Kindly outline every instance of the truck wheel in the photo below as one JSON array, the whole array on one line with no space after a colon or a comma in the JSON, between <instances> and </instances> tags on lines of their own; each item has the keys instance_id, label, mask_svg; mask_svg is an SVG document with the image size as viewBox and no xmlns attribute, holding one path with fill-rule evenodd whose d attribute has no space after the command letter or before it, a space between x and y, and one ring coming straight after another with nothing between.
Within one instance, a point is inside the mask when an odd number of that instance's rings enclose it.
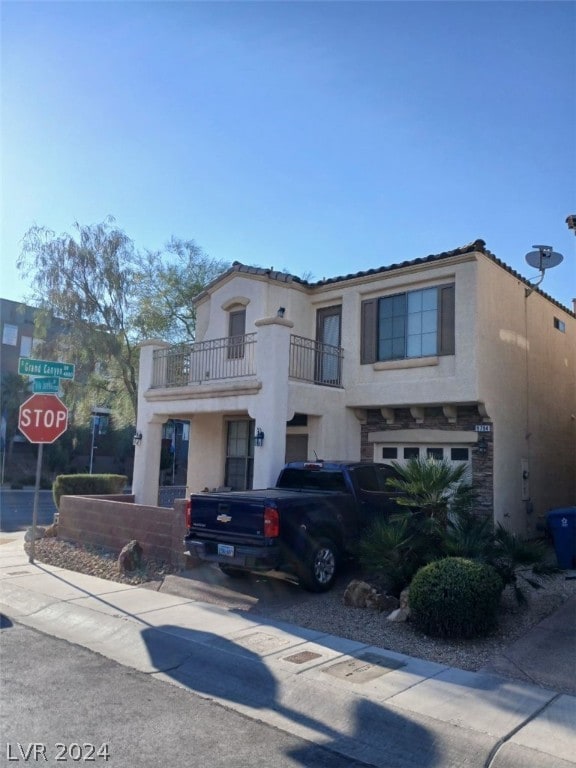
<instances>
[{"instance_id":1,"label":"truck wheel","mask_svg":"<svg viewBox=\"0 0 576 768\"><path fill-rule=\"evenodd\" d=\"M300 575L300 581L303 587L309 591L314 592L322 592L327 591L333 587L336 578L338 566L338 551L336 546L331 540L322 538L315 541L312 545L308 559L303 568Z\"/></svg>"},{"instance_id":2,"label":"truck wheel","mask_svg":"<svg viewBox=\"0 0 576 768\"><path fill-rule=\"evenodd\" d=\"M223 564L219 564L219 567L222 573L229 577L234 578L243 578L247 576L249 572L240 568L230 566Z\"/></svg>"}]
</instances>

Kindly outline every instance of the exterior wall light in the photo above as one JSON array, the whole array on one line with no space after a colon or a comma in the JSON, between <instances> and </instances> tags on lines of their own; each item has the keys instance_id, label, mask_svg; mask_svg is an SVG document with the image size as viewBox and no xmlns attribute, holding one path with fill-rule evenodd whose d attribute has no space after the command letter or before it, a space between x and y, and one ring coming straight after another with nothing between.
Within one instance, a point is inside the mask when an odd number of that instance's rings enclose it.
<instances>
[{"instance_id":1,"label":"exterior wall light","mask_svg":"<svg viewBox=\"0 0 576 768\"><path fill-rule=\"evenodd\" d=\"M140 445L143 436L141 431L136 431L133 437L133 445L135 446Z\"/></svg>"},{"instance_id":2,"label":"exterior wall light","mask_svg":"<svg viewBox=\"0 0 576 768\"><path fill-rule=\"evenodd\" d=\"M476 451L479 456L485 457L488 451L488 444L485 438L483 436L478 442L476 447Z\"/></svg>"},{"instance_id":3,"label":"exterior wall light","mask_svg":"<svg viewBox=\"0 0 576 768\"><path fill-rule=\"evenodd\" d=\"M263 431L260 427L258 427L255 434L255 445L258 447L262 447L264 442L265 433Z\"/></svg>"},{"instance_id":4,"label":"exterior wall light","mask_svg":"<svg viewBox=\"0 0 576 768\"><path fill-rule=\"evenodd\" d=\"M284 318L285 314L285 307L279 307L277 311L277 317L282 318Z\"/></svg>"}]
</instances>

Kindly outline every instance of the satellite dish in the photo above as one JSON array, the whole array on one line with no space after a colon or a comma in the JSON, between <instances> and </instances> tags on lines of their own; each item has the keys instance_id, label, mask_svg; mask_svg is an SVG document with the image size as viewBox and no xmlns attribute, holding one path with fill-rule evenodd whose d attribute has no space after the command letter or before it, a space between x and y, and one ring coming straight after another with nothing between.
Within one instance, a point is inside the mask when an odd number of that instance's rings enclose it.
<instances>
[{"instance_id":1,"label":"satellite dish","mask_svg":"<svg viewBox=\"0 0 576 768\"><path fill-rule=\"evenodd\" d=\"M529 252L525 257L526 262L531 266L539 270L540 275L533 283L532 288L526 290L526 297L533 291L535 287L539 286L544 278L545 270L559 265L563 260L563 255L553 251L551 246L541 245L533 245L534 251Z\"/></svg>"},{"instance_id":2,"label":"satellite dish","mask_svg":"<svg viewBox=\"0 0 576 768\"><path fill-rule=\"evenodd\" d=\"M553 251L551 246L539 245L533 245L532 247L539 250L530 251L525 257L527 263L531 266L543 272L547 269L557 266L563 261L563 255Z\"/></svg>"}]
</instances>

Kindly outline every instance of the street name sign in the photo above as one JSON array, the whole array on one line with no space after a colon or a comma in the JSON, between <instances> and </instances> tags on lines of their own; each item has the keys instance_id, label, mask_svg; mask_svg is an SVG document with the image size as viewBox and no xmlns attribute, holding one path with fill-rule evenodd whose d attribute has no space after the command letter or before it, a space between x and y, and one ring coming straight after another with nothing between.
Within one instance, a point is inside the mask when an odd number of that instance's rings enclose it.
<instances>
[{"instance_id":1,"label":"street name sign","mask_svg":"<svg viewBox=\"0 0 576 768\"><path fill-rule=\"evenodd\" d=\"M63 363L59 362L39 360L21 357L19 360L19 367L18 371L20 375L47 377L56 377L64 379L73 380L75 375L75 368L74 364Z\"/></svg>"},{"instance_id":2,"label":"street name sign","mask_svg":"<svg viewBox=\"0 0 576 768\"><path fill-rule=\"evenodd\" d=\"M60 385L60 379L56 377L37 377L32 380L33 386L33 393L47 393L58 394Z\"/></svg>"}]
</instances>

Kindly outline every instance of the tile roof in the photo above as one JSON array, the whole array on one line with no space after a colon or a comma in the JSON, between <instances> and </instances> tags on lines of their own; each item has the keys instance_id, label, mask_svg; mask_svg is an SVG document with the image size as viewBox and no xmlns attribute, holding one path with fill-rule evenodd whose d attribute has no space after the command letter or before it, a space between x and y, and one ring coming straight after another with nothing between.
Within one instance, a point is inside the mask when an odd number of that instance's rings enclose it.
<instances>
[{"instance_id":1,"label":"tile roof","mask_svg":"<svg viewBox=\"0 0 576 768\"><path fill-rule=\"evenodd\" d=\"M257 267L247 266L235 260L229 269L213 281L207 288L218 282L224 277L234 273L243 273L249 275L265 276L273 280L286 283L297 283L312 288L320 287L363 277L380 274L391 271L417 265L436 262L469 253L480 252L517 279L543 296L557 306L573 315L574 312L540 289L532 285L529 280L497 257L487 249L485 241L480 238L470 243L452 250L374 268L316 281L308 281L289 273Z\"/></svg>"}]
</instances>

